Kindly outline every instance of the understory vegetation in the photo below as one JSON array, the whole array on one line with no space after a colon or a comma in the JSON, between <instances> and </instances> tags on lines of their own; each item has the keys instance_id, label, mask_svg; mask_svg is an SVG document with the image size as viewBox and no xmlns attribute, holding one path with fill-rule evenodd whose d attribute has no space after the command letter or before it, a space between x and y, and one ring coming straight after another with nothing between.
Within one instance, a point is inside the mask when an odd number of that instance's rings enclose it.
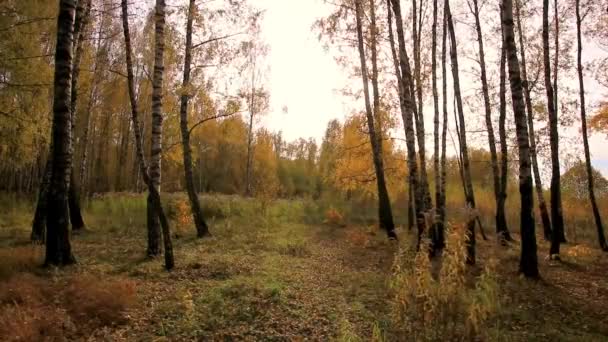
<instances>
[{"instance_id":1,"label":"understory vegetation","mask_svg":"<svg viewBox=\"0 0 608 342\"><path fill-rule=\"evenodd\" d=\"M492 234L490 240L478 242L479 263L473 268L464 266L464 227L457 221L451 222L442 258L429 259L427 254L414 251L416 234L407 230L405 218L397 219L400 242L388 241L373 220L375 212L365 205L336 200L273 200L268 203L236 196L216 195L202 196L201 201L213 233L210 239L196 240L186 195L165 195L164 200L172 224L177 265L171 273L163 272L162 258L148 260L145 255L145 197L140 194L122 193L95 197L83 206L88 229L71 237L78 264L60 271L40 267L44 255L43 246L31 245L29 239L32 202L14 195L3 195L0 228L0 296L0 340L18 341L77 339L125 340L296 340L304 335L313 340L362 341L436 341L459 340L508 341L602 341L608 333L607 309L608 285L604 272L608 264L600 251L585 244L565 244L561 263L547 260L548 245L541 241L539 259L543 271L543 280L532 283L516 276L518 257L517 241L504 247L498 245ZM579 236L594 236L590 226L580 226Z\"/></svg>"}]
</instances>

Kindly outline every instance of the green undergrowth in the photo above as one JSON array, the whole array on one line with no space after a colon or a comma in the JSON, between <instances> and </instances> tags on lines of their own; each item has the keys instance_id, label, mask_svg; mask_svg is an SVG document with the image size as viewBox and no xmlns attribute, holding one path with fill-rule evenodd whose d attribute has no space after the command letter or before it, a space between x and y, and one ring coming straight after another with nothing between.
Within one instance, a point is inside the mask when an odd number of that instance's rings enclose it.
<instances>
[{"instance_id":1,"label":"green undergrowth","mask_svg":"<svg viewBox=\"0 0 608 342\"><path fill-rule=\"evenodd\" d=\"M461 249L447 250L443 264L427 259L412 248L414 237L398 219L399 243L389 242L372 218L375 214L373 207L356 210L365 204L323 199L274 200L263 205L255 199L235 196L204 195L201 200L212 236L202 239L196 239L186 195L164 193L163 202L172 227L176 266L172 272L164 271L162 258L146 259L146 200L144 194L109 194L86 201L83 207L87 230L72 236L74 252L79 264L64 270L41 269L45 248L28 244L33 204L26 200L0 198L4 215L0 215L0 285L30 282L44 291L55 290L62 284L80 284L95 296L118 299L110 307L99 301L85 309L91 315L100 315L115 307L122 311L101 322L86 322L86 327L72 322L79 312L70 313L72 302L63 302L64 291L58 291L57 301L37 300L18 308L22 314L31 313L32 319L15 321L13 325L24 331L23 336L37 336L25 332L54 324L65 325L67 330L53 330L53 337L99 340L257 340L283 341L302 339L348 341L435 341L456 340L513 341L600 341L608 335L607 312L608 283L604 276L606 264L602 253L585 245L568 245L563 248L563 262L556 264L544 259L547 244L539 239L539 259L543 281L534 283L519 278L516 272L519 253L517 242L507 247L497 247L496 242L478 240L478 265L470 269L459 268ZM0 315L13 315L17 307L12 303L0 303ZM453 246L463 245L457 234L451 237ZM44 313L54 313L52 322L43 321ZM85 275L84 284L77 280Z\"/></svg>"}]
</instances>

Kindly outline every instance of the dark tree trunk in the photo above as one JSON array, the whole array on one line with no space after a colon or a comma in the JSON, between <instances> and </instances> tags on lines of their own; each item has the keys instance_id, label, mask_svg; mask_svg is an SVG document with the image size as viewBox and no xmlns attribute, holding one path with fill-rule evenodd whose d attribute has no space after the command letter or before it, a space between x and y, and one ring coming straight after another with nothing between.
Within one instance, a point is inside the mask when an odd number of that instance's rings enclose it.
<instances>
[{"instance_id":1,"label":"dark tree trunk","mask_svg":"<svg viewBox=\"0 0 608 342\"><path fill-rule=\"evenodd\" d=\"M512 0L503 0L501 10L504 39L503 44L506 52L514 115L519 154L519 184L521 199L521 212L520 216L521 232L521 247L520 272L529 278L537 278L539 274L538 269L536 240L533 210L533 188L528 131L526 119L525 106L523 96L523 88L520 73L520 67L515 42Z\"/></svg>"},{"instance_id":2,"label":"dark tree trunk","mask_svg":"<svg viewBox=\"0 0 608 342\"><path fill-rule=\"evenodd\" d=\"M412 30L414 66L415 87L412 88L412 96L414 99L415 115L416 133L418 145L418 149L420 172L420 186L423 193L423 203L424 207L420 209L427 213L432 209L432 200L429 187L426 162L426 141L424 117L423 104L423 88L421 70L421 44L422 22L423 18L421 5L418 13L417 0L412 0L412 9L413 19L412 24L413 30ZM434 240L433 235L433 229L429 231L430 240ZM410 83L414 86L414 80Z\"/></svg>"},{"instance_id":3,"label":"dark tree trunk","mask_svg":"<svg viewBox=\"0 0 608 342\"><path fill-rule=\"evenodd\" d=\"M189 96L186 90L181 97L180 116L180 125L181 129L185 176L187 193L190 201L191 209L197 233L197 237L203 237L209 234L208 227L204 219L200 205L198 195L195 188L192 163L192 153L190 143L190 133L188 127L188 106ZM193 20L195 9L195 0L190 0L187 20L184 70L182 87L185 89L190 85L190 77L192 53L192 32Z\"/></svg>"},{"instance_id":4,"label":"dark tree trunk","mask_svg":"<svg viewBox=\"0 0 608 342\"><path fill-rule=\"evenodd\" d=\"M398 87L400 103L401 108L403 117L405 118L405 113L403 108L402 93L404 92L400 70L399 59L397 55L393 30L393 22L391 6L390 0L387 0L387 16L389 39L392 57L395 70L398 81ZM408 230L412 230L416 221L415 216L415 212L414 195L413 186L410 179L408 181L408 208L407 206L408 214L407 212L408 220Z\"/></svg>"},{"instance_id":5,"label":"dark tree trunk","mask_svg":"<svg viewBox=\"0 0 608 342\"><path fill-rule=\"evenodd\" d=\"M362 7L361 0L356 0L355 4L356 8L356 19L358 46L361 68L365 102L367 122L372 150L378 193L379 206L378 206L380 226L385 230L390 239L397 239L394 229L394 225L390 201L386 187L381 149L381 142L378 138L374 122L374 114L379 108L373 108L370 102L368 80L362 23L363 12ZM372 41L371 45L372 55L372 63L376 64L375 55L375 44L376 46L375 27L372 30ZM376 105L376 96L379 102L379 97L376 83L374 86L374 102ZM374 12L372 9L372 17L375 17ZM371 8L375 7L372 1ZM378 70L374 72L374 77ZM374 64L373 69L377 68ZM372 82L375 82L372 76Z\"/></svg>"},{"instance_id":6,"label":"dark tree trunk","mask_svg":"<svg viewBox=\"0 0 608 342\"><path fill-rule=\"evenodd\" d=\"M442 223L438 221L439 213L439 206L441 199L441 185L440 162L440 152L439 123L440 119L439 106L439 100L437 80L437 25L438 9L437 0L433 0L433 11L432 34L431 58L433 103L434 111L434 156L433 161L435 188L435 201L436 205L434 215L431 238L432 248L432 253L434 254L436 250L441 248L438 238L439 227Z\"/></svg>"},{"instance_id":7,"label":"dark tree trunk","mask_svg":"<svg viewBox=\"0 0 608 342\"><path fill-rule=\"evenodd\" d=\"M553 86L551 82L551 70L549 48L549 23L548 18L549 4L549 0L543 0L543 33L542 31L543 49L544 79L546 91L549 121L550 140L552 168L551 191L551 215L552 229L550 253L551 258L559 258L560 244L565 241L563 216L562 211L560 170L559 159L559 144L558 121L553 90Z\"/></svg>"},{"instance_id":8,"label":"dark tree trunk","mask_svg":"<svg viewBox=\"0 0 608 342\"><path fill-rule=\"evenodd\" d=\"M490 150L493 181L495 200L497 207L500 200L500 178L495 138L491 112L492 110L490 100L485 59L485 55L479 9L478 0L473 0L473 12L475 19L475 23L477 34L479 59L480 65L480 75L482 86L482 90L484 103L486 127L488 135L489 150ZM497 214L495 223L497 235L500 241L512 241L505 220Z\"/></svg>"},{"instance_id":9,"label":"dark tree trunk","mask_svg":"<svg viewBox=\"0 0 608 342\"><path fill-rule=\"evenodd\" d=\"M253 122L255 114L255 90L256 92L255 80L256 58L255 53L252 48L252 64L251 85L250 108L250 113L248 125L247 146L246 176L245 183L245 195L249 197L253 194L252 182L253 164Z\"/></svg>"},{"instance_id":10,"label":"dark tree trunk","mask_svg":"<svg viewBox=\"0 0 608 342\"><path fill-rule=\"evenodd\" d=\"M449 0L445 0L445 12L447 15L447 24L450 37L450 55L452 63L452 72L454 84L454 93L456 101L456 105L461 133L460 136L460 146L462 157L462 163L463 177L465 188L465 196L467 205L471 210L475 210L475 201L472 183L468 153L468 149L466 135L466 129L460 85L457 46L454 26L449 3ZM467 223L466 237L467 255L466 260L467 264L471 265L475 264L475 233L476 217L471 217Z\"/></svg>"},{"instance_id":11,"label":"dark tree trunk","mask_svg":"<svg viewBox=\"0 0 608 342\"><path fill-rule=\"evenodd\" d=\"M527 117L530 141L530 152L533 170L534 180L537 196L539 203L539 208L543 225L544 236L546 240L550 240L551 232L551 223L546 203L544 197L542 183L537 158L537 153L534 123L534 111L531 98L531 90L527 75L527 66L525 49L520 13L520 1L516 0L515 5L515 10L517 21L517 25L519 36L519 43L521 51L521 73L523 81L524 96L527 110Z\"/></svg>"},{"instance_id":12,"label":"dark tree trunk","mask_svg":"<svg viewBox=\"0 0 608 342\"><path fill-rule=\"evenodd\" d=\"M497 203L496 218L497 222L501 222L506 226L505 204L507 197L508 171L508 151L506 125L506 51L503 41L501 48L499 91L499 136L501 149L500 182L500 192Z\"/></svg>"},{"instance_id":13,"label":"dark tree trunk","mask_svg":"<svg viewBox=\"0 0 608 342\"><path fill-rule=\"evenodd\" d=\"M148 198L153 202L153 208L157 210L156 214L162 226L165 254L165 268L170 271L174 266L174 258L169 225L161 203L160 193L154 185L149 175L144 156L143 147L142 131L140 130L138 118L138 108L135 93L134 78L132 62L132 52L129 29L128 18L128 7L127 0L121 0L123 30L125 42L128 86L129 97L132 109L131 114L135 140L137 157L141 174L144 181L147 186L149 193ZM161 9L164 10L164 1L159 0ZM162 15L164 19L164 11L160 11Z\"/></svg>"},{"instance_id":14,"label":"dark tree trunk","mask_svg":"<svg viewBox=\"0 0 608 342\"><path fill-rule=\"evenodd\" d=\"M61 0L59 7L55 61L52 139L52 169L48 199L45 266L53 265L60 266L71 264L76 262L71 250L69 228L69 215L68 196L72 163L72 132L70 107L71 101L72 58L73 50L73 34L76 5L75 0Z\"/></svg>"},{"instance_id":15,"label":"dark tree trunk","mask_svg":"<svg viewBox=\"0 0 608 342\"><path fill-rule=\"evenodd\" d=\"M74 55L72 67L70 109L71 128L75 127L76 115L77 85L80 69L80 64L82 52L82 35L88 21L90 12L90 0L86 2L79 1L75 12L73 33L72 34L72 52ZM45 228L48 204L46 203L49 190L50 179L52 170L52 152L49 156L44 173L45 177L41 183L32 229L31 237L32 241L43 241L45 233L44 226ZM73 230L81 230L85 225L81 213L79 202L79 197L77 184L74 179L74 171L72 168L70 178L70 186L68 194L69 214ZM72 146L74 146L74 134L71 134ZM54 149L51 144L50 150Z\"/></svg>"},{"instance_id":16,"label":"dark tree trunk","mask_svg":"<svg viewBox=\"0 0 608 342\"><path fill-rule=\"evenodd\" d=\"M442 23L442 104L443 118L442 122L441 153L440 169L441 174L440 181L440 195L437 199L436 207L438 208L438 223L437 234L438 248L441 249L445 247L445 232L446 210L446 161L448 117L447 98L447 70L446 66L447 48L447 20L444 12Z\"/></svg>"},{"instance_id":17,"label":"dark tree trunk","mask_svg":"<svg viewBox=\"0 0 608 342\"><path fill-rule=\"evenodd\" d=\"M419 183L416 155L416 139L413 125L414 115L416 109L413 94L413 84L411 71L405 43L405 37L403 27L403 21L401 11L400 1L396 0L391 0L392 8L395 18L398 43L398 48L399 64L395 63L395 71L399 87L399 92L400 104L406 139L407 153L407 160L409 175L409 180L410 188L413 194L414 212L416 219L416 224L418 231L418 247L426 225L424 213L424 192ZM391 45L395 45L393 41Z\"/></svg>"},{"instance_id":18,"label":"dark tree trunk","mask_svg":"<svg viewBox=\"0 0 608 342\"><path fill-rule=\"evenodd\" d=\"M80 201L80 197L76 183L73 167L70 173L70 184L68 196L68 200L70 221L72 226L72 231L79 231L83 229L85 225L81 212Z\"/></svg>"},{"instance_id":19,"label":"dark tree trunk","mask_svg":"<svg viewBox=\"0 0 608 342\"><path fill-rule=\"evenodd\" d=\"M559 116L559 111L558 88L558 79L560 50L559 41L559 29L560 31L559 25L558 4L558 0L554 0L554 26L555 24L554 41L555 51L554 58L553 81L554 102L554 106L556 114L556 116Z\"/></svg>"},{"instance_id":20,"label":"dark tree trunk","mask_svg":"<svg viewBox=\"0 0 608 342\"><path fill-rule=\"evenodd\" d=\"M593 170L592 169L589 145L587 127L586 116L585 97L584 78L582 60L582 50L583 52L581 26L585 15L581 16L580 9L580 0L576 0L577 44L577 67L579 84L579 88L581 112L581 117L582 133L584 148L588 190L594 218L597 230L599 246L604 251L608 251L608 247L604 233L603 225L595 195L594 186Z\"/></svg>"},{"instance_id":21,"label":"dark tree trunk","mask_svg":"<svg viewBox=\"0 0 608 342\"><path fill-rule=\"evenodd\" d=\"M47 211L49 186L52 174L52 155L49 155L43 173L39 188L38 199L36 207L32 226L31 239L32 242L44 242L45 238L46 215ZM53 150L52 145L50 150Z\"/></svg>"}]
</instances>

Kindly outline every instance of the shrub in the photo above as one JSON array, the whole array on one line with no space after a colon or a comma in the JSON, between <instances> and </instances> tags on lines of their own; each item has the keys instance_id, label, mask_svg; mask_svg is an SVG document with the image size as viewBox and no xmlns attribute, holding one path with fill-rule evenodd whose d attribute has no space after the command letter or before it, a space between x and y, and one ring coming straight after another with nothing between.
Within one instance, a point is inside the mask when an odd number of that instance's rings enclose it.
<instances>
[{"instance_id":1,"label":"shrub","mask_svg":"<svg viewBox=\"0 0 608 342\"><path fill-rule=\"evenodd\" d=\"M324 223L329 225L341 227L345 226L344 219L343 215L336 209L334 207L330 207L326 212L325 215L325 219Z\"/></svg>"},{"instance_id":2,"label":"shrub","mask_svg":"<svg viewBox=\"0 0 608 342\"><path fill-rule=\"evenodd\" d=\"M465 264L465 237L464 230L460 227L449 232L448 237L448 248L444 251L441 268L435 277L432 270L433 266L426 252L428 248L424 243L420 250L425 252L401 251L397 257L391 282L391 287L394 292L393 305L394 330L403 333L407 332L416 341L449 341L483 339L484 326L498 310L498 300L497 283L494 273L495 262L491 260L479 277L473 280L472 286L467 283L467 272Z\"/></svg>"}]
</instances>

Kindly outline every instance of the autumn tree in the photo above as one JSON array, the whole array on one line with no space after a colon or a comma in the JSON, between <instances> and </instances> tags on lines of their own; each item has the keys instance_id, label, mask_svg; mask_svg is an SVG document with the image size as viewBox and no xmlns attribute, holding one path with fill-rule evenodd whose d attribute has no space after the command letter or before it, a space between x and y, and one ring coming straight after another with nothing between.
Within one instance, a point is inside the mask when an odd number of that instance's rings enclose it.
<instances>
[{"instance_id":1,"label":"autumn tree","mask_svg":"<svg viewBox=\"0 0 608 342\"><path fill-rule=\"evenodd\" d=\"M577 42L577 66L579 86L580 105L581 125L583 144L585 159L585 163L588 191L589 197L592 207L593 214L598 236L599 247L604 251L608 251L608 245L606 242L602 221L595 194L594 180L594 176L592 168L587 128L587 121L585 95L584 71L582 62L583 44L581 28L585 17L593 8L589 7L585 13L581 13L581 0L575 0L576 12Z\"/></svg>"},{"instance_id":2,"label":"autumn tree","mask_svg":"<svg viewBox=\"0 0 608 342\"><path fill-rule=\"evenodd\" d=\"M150 179L152 183L156 188L156 191L160 192L161 173L162 141L163 114L162 110L163 90L164 58L165 39L164 35L165 23L165 9L166 5L164 0L156 0L155 13L155 38L154 61L154 68L152 78L152 127L150 160ZM149 192L147 205L148 237L148 256L155 256L160 254L160 224L158 215L159 209Z\"/></svg>"},{"instance_id":3,"label":"autumn tree","mask_svg":"<svg viewBox=\"0 0 608 342\"><path fill-rule=\"evenodd\" d=\"M141 130L139 126L139 111L135 91L132 55L128 16L128 5L127 0L121 0L123 32L124 36L126 55L127 81L129 97L131 105L131 117L134 130L138 164L143 179L148 188L149 194L148 199L154 202L152 207L155 211L152 213L148 212L148 216L153 215L157 217L162 226L164 247L165 267L168 271L174 267L174 258L170 230L167 218L162 207L159 189L154 183L149 173L146 164L143 147L143 139L141 135ZM162 12L164 4L163 0L159 0L158 3L161 7Z\"/></svg>"},{"instance_id":4,"label":"autumn tree","mask_svg":"<svg viewBox=\"0 0 608 342\"><path fill-rule=\"evenodd\" d=\"M526 45L524 39L524 34L522 25L521 10L521 0L515 0L515 16L516 16L519 45L521 58L521 75L523 84L524 96L527 112L527 118L530 143L530 154L537 197L539 204L539 209L544 230L543 230L545 239L550 241L551 235L551 223L543 192L542 180L538 164L536 137L536 132L534 126L534 108L531 95L531 85L528 79L526 52Z\"/></svg>"},{"instance_id":5,"label":"autumn tree","mask_svg":"<svg viewBox=\"0 0 608 342\"><path fill-rule=\"evenodd\" d=\"M414 85L405 42L405 36L403 26L403 19L401 11L401 3L397 0L391 0L391 8L394 18L396 24L397 40L397 45L391 38L391 49L393 50L395 74L398 84L400 106L406 139L409 186L414 200L414 212L416 219L416 224L418 231L418 243L419 245L426 225L425 218L424 191L419 184L419 178L418 167L416 157L416 140L414 128L414 114L416 109L416 105L414 99ZM390 19L388 23L393 23Z\"/></svg>"},{"instance_id":6,"label":"autumn tree","mask_svg":"<svg viewBox=\"0 0 608 342\"><path fill-rule=\"evenodd\" d=\"M450 38L450 57L452 64L452 74L454 86L454 93L458 118L457 124L460 126L459 144L462 161L462 166L464 189L466 203L470 210L475 210L475 199L472 182L470 168L470 163L468 153L468 147L466 133L466 125L462 103L460 79L456 35L453 20L450 8L449 0L445 0L445 9L448 31ZM467 237L467 264L475 264L475 237L476 213L474 212L468 220L466 233Z\"/></svg>"},{"instance_id":7,"label":"autumn tree","mask_svg":"<svg viewBox=\"0 0 608 342\"><path fill-rule=\"evenodd\" d=\"M190 0L188 9L186 29L186 42L184 60L184 64L181 101L180 110L180 124L182 139L182 143L186 188L198 237L203 237L209 234L208 228L203 216L197 192L195 191L192 162L192 151L190 143L190 132L188 124L188 107L189 97L190 75L192 59L192 30L194 18L196 14L196 0Z\"/></svg>"},{"instance_id":8,"label":"autumn tree","mask_svg":"<svg viewBox=\"0 0 608 342\"><path fill-rule=\"evenodd\" d=\"M77 90L82 50L82 39L83 33L89 20L91 0L82 0L77 2L74 21L72 48L73 53L70 98L70 117L72 129L75 127L76 119ZM38 199L32 225L31 241L43 241L45 220L48 213L48 194L52 170L52 157L49 155L39 190ZM78 185L74 173L74 169L70 171L70 183L68 195L69 214L72 230L77 231L82 229L85 225L81 212L79 197ZM73 147L74 145L74 128L71 136Z\"/></svg>"},{"instance_id":9,"label":"autumn tree","mask_svg":"<svg viewBox=\"0 0 608 342\"><path fill-rule=\"evenodd\" d=\"M529 139L523 95L523 89L520 71L520 66L515 43L513 12L513 5L512 0L503 0L501 7L501 18L503 34L503 56L506 60L510 84L514 117L516 126L519 162L519 188L521 200L520 204L521 208L520 217L521 253L519 271L528 278L535 278L539 277L534 217L533 212L533 190Z\"/></svg>"},{"instance_id":10,"label":"autumn tree","mask_svg":"<svg viewBox=\"0 0 608 342\"><path fill-rule=\"evenodd\" d=\"M494 132L488 82L486 67L486 61L481 23L480 20L480 10L478 0L472 0L472 10L475 20L475 26L477 35L478 47L478 54L480 69L480 75L485 114L485 123L488 136L489 150L490 152L495 200L497 207L500 200L500 178L498 161L498 157ZM510 241L511 239L507 226L505 215L496 213L496 231L499 239L503 240ZM468 7L471 7L470 2Z\"/></svg>"},{"instance_id":11,"label":"autumn tree","mask_svg":"<svg viewBox=\"0 0 608 342\"><path fill-rule=\"evenodd\" d=\"M546 92L549 123L550 142L551 152L551 168L552 172L551 185L551 220L552 224L551 245L550 252L551 258L559 258L560 244L565 241L564 232L564 223L562 211L561 194L559 154L559 136L558 129L559 123L556 109L553 85L551 79L551 67L549 45L549 20L548 16L549 8L549 0L543 0L543 16L542 20L543 26L542 30L543 50L544 80Z\"/></svg>"},{"instance_id":12,"label":"autumn tree","mask_svg":"<svg viewBox=\"0 0 608 342\"><path fill-rule=\"evenodd\" d=\"M363 11L362 0L355 0L355 15L358 46L361 68L361 75L362 79L369 138L372 149L376 180L378 191L378 210L380 226L386 230L387 234L390 239L396 239L394 228L391 205L386 185L382 155L381 135L376 132L376 126L375 121L378 121L379 103L378 83L377 58L377 53L376 46L377 40L375 22L375 5L373 0L370 3L371 30L372 78L374 105L373 109L370 100L367 61L363 31Z\"/></svg>"},{"instance_id":13,"label":"autumn tree","mask_svg":"<svg viewBox=\"0 0 608 342\"><path fill-rule=\"evenodd\" d=\"M46 234L46 250L45 265L54 265L61 266L75 263L71 248L69 229L69 211L68 198L72 160L71 89L72 84L74 19L76 10L76 4L74 0L61 0L59 4L59 13L57 21L57 39L55 55L55 68L53 106L52 147L51 151L52 165L48 197L47 229Z\"/></svg>"}]
</instances>

